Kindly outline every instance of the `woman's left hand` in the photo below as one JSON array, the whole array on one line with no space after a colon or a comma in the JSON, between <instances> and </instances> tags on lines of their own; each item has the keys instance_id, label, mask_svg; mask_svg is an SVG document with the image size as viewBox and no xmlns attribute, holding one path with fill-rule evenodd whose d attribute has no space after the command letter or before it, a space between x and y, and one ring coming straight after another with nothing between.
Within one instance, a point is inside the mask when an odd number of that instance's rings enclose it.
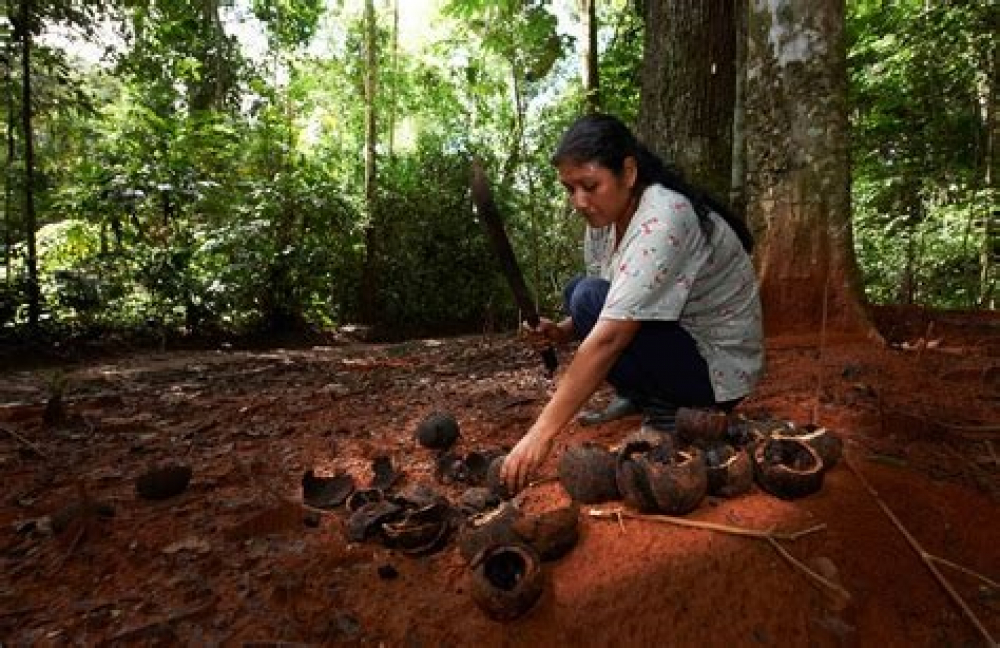
<instances>
[{"instance_id":1,"label":"woman's left hand","mask_svg":"<svg viewBox=\"0 0 1000 648\"><path fill-rule=\"evenodd\" d=\"M536 428L532 428L528 433L523 436L504 460L501 473L504 482L509 492L513 494L527 486L530 476L544 461L551 450L553 443L553 436L545 433Z\"/></svg>"}]
</instances>

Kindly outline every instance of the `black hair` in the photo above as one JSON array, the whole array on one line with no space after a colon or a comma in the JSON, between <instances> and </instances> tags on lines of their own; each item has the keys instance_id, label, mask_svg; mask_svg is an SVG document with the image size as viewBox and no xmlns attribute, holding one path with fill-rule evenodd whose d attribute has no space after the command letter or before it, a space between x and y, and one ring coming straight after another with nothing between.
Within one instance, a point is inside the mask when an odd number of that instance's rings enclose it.
<instances>
[{"instance_id":1,"label":"black hair","mask_svg":"<svg viewBox=\"0 0 1000 648\"><path fill-rule=\"evenodd\" d=\"M750 254L754 241L746 223L721 202L687 182L679 170L667 164L634 136L630 129L619 118L606 114L589 114L577 119L563 135L551 159L553 165L567 160L580 163L595 162L619 175L623 172L625 158L631 157L635 158L637 169L636 189L640 192L653 184L660 184L667 188L682 194L690 200L698 216L704 232L710 237L712 229L709 213L716 212L737 235L743 247Z\"/></svg>"}]
</instances>

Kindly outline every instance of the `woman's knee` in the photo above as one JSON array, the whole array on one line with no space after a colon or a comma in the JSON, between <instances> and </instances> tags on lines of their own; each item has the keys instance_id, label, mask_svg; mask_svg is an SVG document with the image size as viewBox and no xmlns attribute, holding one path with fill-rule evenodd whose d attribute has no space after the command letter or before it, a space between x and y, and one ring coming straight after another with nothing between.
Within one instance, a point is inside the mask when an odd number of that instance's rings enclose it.
<instances>
[{"instance_id":1,"label":"woman's knee","mask_svg":"<svg viewBox=\"0 0 1000 648\"><path fill-rule=\"evenodd\" d=\"M582 277L573 281L567 289L567 305L569 313L575 321L596 321L604 305L610 285L608 281L600 278L592 277Z\"/></svg>"}]
</instances>

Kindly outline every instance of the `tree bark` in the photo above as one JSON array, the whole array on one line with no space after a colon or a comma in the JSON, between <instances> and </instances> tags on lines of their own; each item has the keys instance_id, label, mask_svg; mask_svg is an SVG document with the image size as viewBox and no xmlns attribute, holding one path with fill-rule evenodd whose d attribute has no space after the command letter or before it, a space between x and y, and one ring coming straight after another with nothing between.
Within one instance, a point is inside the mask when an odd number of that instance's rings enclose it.
<instances>
[{"instance_id":1,"label":"tree bark","mask_svg":"<svg viewBox=\"0 0 1000 648\"><path fill-rule=\"evenodd\" d=\"M994 265L1000 258L1000 241L994 223L997 213L991 201L994 194L997 132L999 127L996 115L998 103L998 77L1000 77L1000 48L994 40L991 47L987 65L991 68L987 75L984 119L986 135L983 184L985 188L984 227L984 237L980 255L980 276L978 302L981 308L996 308L995 293L996 281Z\"/></svg>"},{"instance_id":2,"label":"tree bark","mask_svg":"<svg viewBox=\"0 0 1000 648\"><path fill-rule=\"evenodd\" d=\"M732 136L732 163L729 202L735 213L745 217L747 204L746 185L746 152L745 101L747 77L747 3L737 1L734 22L736 31L735 40L735 79Z\"/></svg>"},{"instance_id":3,"label":"tree bark","mask_svg":"<svg viewBox=\"0 0 1000 648\"><path fill-rule=\"evenodd\" d=\"M601 108L597 32L596 0L578 0L578 8L580 16L581 40L580 62L581 66L581 78L583 89L585 110L589 113L599 112Z\"/></svg>"},{"instance_id":4,"label":"tree bark","mask_svg":"<svg viewBox=\"0 0 1000 648\"><path fill-rule=\"evenodd\" d=\"M761 0L750 4L748 20L747 145L748 183L748 215L759 243L757 256L766 334L820 331L875 335L865 310L860 275L854 253L850 216L845 25L845 0Z\"/></svg>"},{"instance_id":5,"label":"tree bark","mask_svg":"<svg viewBox=\"0 0 1000 648\"><path fill-rule=\"evenodd\" d=\"M31 64L31 19L32 14L31 0L22 0L20 10L22 58L22 102L21 111L24 142L24 226L27 243L27 295L29 328L37 329L40 317L40 296L36 239L37 223L34 200L34 143L32 119Z\"/></svg>"},{"instance_id":6,"label":"tree bark","mask_svg":"<svg viewBox=\"0 0 1000 648\"><path fill-rule=\"evenodd\" d=\"M704 188L721 201L728 200L731 182L733 143L733 112L736 83L736 0L650 0L646 5L646 36L642 75L639 127L639 135L651 148L680 169L691 182Z\"/></svg>"},{"instance_id":7,"label":"tree bark","mask_svg":"<svg viewBox=\"0 0 1000 648\"><path fill-rule=\"evenodd\" d=\"M393 19L391 65L391 78L387 135L388 139L388 158L393 161L395 154L395 135L397 104L397 88L399 83L398 70L399 48L399 5L398 0L392 0L392 13Z\"/></svg>"},{"instance_id":8,"label":"tree bark","mask_svg":"<svg viewBox=\"0 0 1000 648\"><path fill-rule=\"evenodd\" d=\"M366 208L368 221L365 230L365 259L361 287L360 304L362 321L367 324L375 324L378 320L376 295L378 290L378 220L376 175L377 169L376 151L377 141L376 114L377 36L374 0L366 0L364 12L366 64L364 84L365 102L365 172L364 179Z\"/></svg>"},{"instance_id":9,"label":"tree bark","mask_svg":"<svg viewBox=\"0 0 1000 648\"><path fill-rule=\"evenodd\" d=\"M14 232L15 224L13 216L14 176L14 161L16 157L16 132L17 114L15 110L15 92L13 84L13 76L9 65L4 79L7 104L6 137L6 156L4 182L4 256L5 281L8 286L13 285L13 274L12 251L15 241ZM12 44L7 51L11 61L16 53ZM8 9L12 10L12 2L8 0Z\"/></svg>"}]
</instances>

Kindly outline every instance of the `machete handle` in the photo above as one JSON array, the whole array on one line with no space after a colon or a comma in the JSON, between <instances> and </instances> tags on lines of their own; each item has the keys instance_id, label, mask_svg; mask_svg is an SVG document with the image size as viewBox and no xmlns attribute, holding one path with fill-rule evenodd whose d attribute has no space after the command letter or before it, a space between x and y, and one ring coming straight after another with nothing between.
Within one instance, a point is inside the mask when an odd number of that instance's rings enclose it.
<instances>
[{"instance_id":1,"label":"machete handle","mask_svg":"<svg viewBox=\"0 0 1000 648\"><path fill-rule=\"evenodd\" d=\"M558 365L558 361L554 347L550 346L541 350L540 354L542 358L549 377L553 376ZM525 314L525 323L533 329L539 325L540 319L537 313L533 311Z\"/></svg>"},{"instance_id":2,"label":"machete handle","mask_svg":"<svg viewBox=\"0 0 1000 648\"><path fill-rule=\"evenodd\" d=\"M558 364L557 356L553 347L549 347L541 351L541 355L549 377L553 376Z\"/></svg>"}]
</instances>

